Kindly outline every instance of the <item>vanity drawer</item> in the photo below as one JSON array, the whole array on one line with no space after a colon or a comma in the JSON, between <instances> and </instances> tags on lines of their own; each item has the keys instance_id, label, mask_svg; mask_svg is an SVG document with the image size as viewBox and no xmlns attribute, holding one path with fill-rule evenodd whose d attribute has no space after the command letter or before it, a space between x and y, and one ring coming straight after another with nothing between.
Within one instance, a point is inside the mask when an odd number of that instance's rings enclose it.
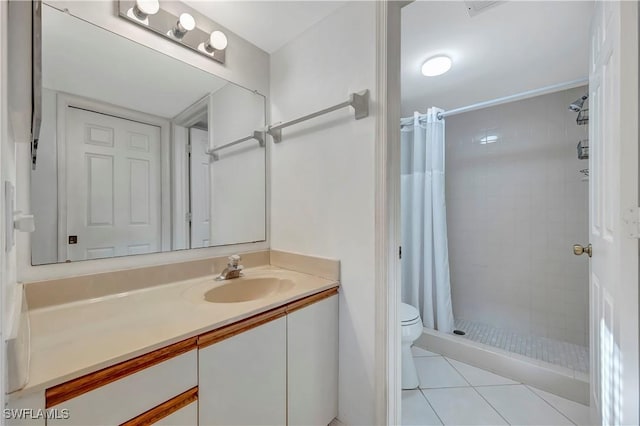
<instances>
[{"instance_id":1,"label":"vanity drawer","mask_svg":"<svg viewBox=\"0 0 640 426\"><path fill-rule=\"evenodd\" d=\"M198 425L198 402L194 401L188 405L176 411L152 424L159 426L194 426Z\"/></svg>"},{"instance_id":2,"label":"vanity drawer","mask_svg":"<svg viewBox=\"0 0 640 426\"><path fill-rule=\"evenodd\" d=\"M196 426L198 422L198 388L195 387L148 411L135 418L124 423L120 426L140 426L152 424L162 426Z\"/></svg>"},{"instance_id":3,"label":"vanity drawer","mask_svg":"<svg viewBox=\"0 0 640 426\"><path fill-rule=\"evenodd\" d=\"M198 386L196 338L187 340L62 384L46 390L46 408L68 409L69 419L48 420L47 425L115 425L127 422Z\"/></svg>"}]
</instances>

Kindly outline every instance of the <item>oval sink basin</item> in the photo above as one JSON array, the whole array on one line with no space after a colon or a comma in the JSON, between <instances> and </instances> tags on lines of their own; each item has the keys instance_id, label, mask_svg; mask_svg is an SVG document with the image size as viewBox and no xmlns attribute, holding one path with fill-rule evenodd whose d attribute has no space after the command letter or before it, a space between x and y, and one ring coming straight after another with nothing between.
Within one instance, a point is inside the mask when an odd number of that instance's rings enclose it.
<instances>
[{"instance_id":1,"label":"oval sink basin","mask_svg":"<svg viewBox=\"0 0 640 426\"><path fill-rule=\"evenodd\" d=\"M287 291L294 287L294 283L290 280L275 278L241 278L231 280L230 282L210 290L205 293L204 298L206 301L214 303L233 303L250 301L260 299L268 296Z\"/></svg>"}]
</instances>

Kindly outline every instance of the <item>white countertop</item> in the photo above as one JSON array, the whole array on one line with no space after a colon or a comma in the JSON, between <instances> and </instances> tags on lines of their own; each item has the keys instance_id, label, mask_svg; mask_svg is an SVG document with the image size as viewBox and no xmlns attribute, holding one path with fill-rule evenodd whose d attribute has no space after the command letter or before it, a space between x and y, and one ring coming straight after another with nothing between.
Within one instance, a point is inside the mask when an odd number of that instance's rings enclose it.
<instances>
[{"instance_id":1,"label":"white countertop","mask_svg":"<svg viewBox=\"0 0 640 426\"><path fill-rule=\"evenodd\" d=\"M336 286L336 281L271 266L262 266L244 270L245 277L274 277L292 280L296 284L292 289L256 300L237 303L211 303L204 300L204 293L210 289L230 281L214 281L214 276L203 277L100 298L44 308L30 311L31 337L30 370L27 385L16 394L39 391L180 341L206 332Z\"/></svg>"}]
</instances>

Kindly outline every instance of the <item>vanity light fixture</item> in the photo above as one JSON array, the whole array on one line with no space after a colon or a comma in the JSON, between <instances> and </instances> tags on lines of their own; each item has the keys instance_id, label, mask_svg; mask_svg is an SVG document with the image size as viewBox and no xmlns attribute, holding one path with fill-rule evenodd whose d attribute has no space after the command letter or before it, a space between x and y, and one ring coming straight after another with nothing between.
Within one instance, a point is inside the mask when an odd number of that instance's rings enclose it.
<instances>
[{"instance_id":1,"label":"vanity light fixture","mask_svg":"<svg viewBox=\"0 0 640 426\"><path fill-rule=\"evenodd\" d=\"M448 56L442 55L437 56L433 57L424 62L421 68L421 71L424 76L429 76L429 77L441 75L445 73L451 69L452 65L452 60Z\"/></svg>"},{"instance_id":2,"label":"vanity light fixture","mask_svg":"<svg viewBox=\"0 0 640 426\"><path fill-rule=\"evenodd\" d=\"M207 53L211 54L215 54L216 51L221 51L227 48L228 41L226 35L221 31L213 31L210 35L208 40L203 44L203 48Z\"/></svg>"},{"instance_id":3,"label":"vanity light fixture","mask_svg":"<svg viewBox=\"0 0 640 426\"><path fill-rule=\"evenodd\" d=\"M196 25L193 16L188 13L182 13L179 17L175 25L171 31L170 34L177 39L180 40L190 31L194 29Z\"/></svg>"},{"instance_id":4,"label":"vanity light fixture","mask_svg":"<svg viewBox=\"0 0 640 426\"><path fill-rule=\"evenodd\" d=\"M154 32L182 46L223 64L225 63L226 51L228 44L227 36L220 25L204 16L189 6L178 1L142 0L117 0L118 6L118 13L121 18Z\"/></svg>"},{"instance_id":5,"label":"vanity light fixture","mask_svg":"<svg viewBox=\"0 0 640 426\"><path fill-rule=\"evenodd\" d=\"M127 15L132 18L148 26L149 22L148 17L157 13L160 8L158 0L136 0L132 7L127 11Z\"/></svg>"}]
</instances>

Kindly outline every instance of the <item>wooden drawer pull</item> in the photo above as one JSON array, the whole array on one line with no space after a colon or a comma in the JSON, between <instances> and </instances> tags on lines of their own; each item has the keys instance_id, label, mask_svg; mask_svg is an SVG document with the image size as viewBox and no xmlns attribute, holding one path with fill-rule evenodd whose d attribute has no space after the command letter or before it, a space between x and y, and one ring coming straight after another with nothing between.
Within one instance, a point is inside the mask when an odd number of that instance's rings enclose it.
<instances>
[{"instance_id":1,"label":"wooden drawer pull","mask_svg":"<svg viewBox=\"0 0 640 426\"><path fill-rule=\"evenodd\" d=\"M300 300L295 301L283 306L253 316L239 321L204 334L198 337L198 348L201 349L223 340L227 339L261 325L279 318L287 314L334 295L338 293L338 286L333 288L311 295Z\"/></svg>"},{"instance_id":2,"label":"wooden drawer pull","mask_svg":"<svg viewBox=\"0 0 640 426\"><path fill-rule=\"evenodd\" d=\"M45 407L49 408L115 381L192 350L197 348L197 337L194 337L137 357L69 381L45 390Z\"/></svg>"},{"instance_id":3,"label":"wooden drawer pull","mask_svg":"<svg viewBox=\"0 0 640 426\"><path fill-rule=\"evenodd\" d=\"M311 295L303 299L289 303L286 307L286 313L288 314L295 311L330 297L338 293L338 286L330 289Z\"/></svg>"},{"instance_id":4,"label":"wooden drawer pull","mask_svg":"<svg viewBox=\"0 0 640 426\"><path fill-rule=\"evenodd\" d=\"M198 387L195 387L159 405L136 417L122 424L121 426L135 426L150 425L170 415L184 407L190 404L198 399Z\"/></svg>"}]
</instances>

